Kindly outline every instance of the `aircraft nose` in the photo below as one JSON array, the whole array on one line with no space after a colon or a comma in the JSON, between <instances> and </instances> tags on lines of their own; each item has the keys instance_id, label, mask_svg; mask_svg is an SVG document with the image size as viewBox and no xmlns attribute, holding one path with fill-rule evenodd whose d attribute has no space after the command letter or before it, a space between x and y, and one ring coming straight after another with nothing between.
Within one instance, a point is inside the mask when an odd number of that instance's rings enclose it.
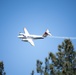
<instances>
[{"instance_id":1,"label":"aircraft nose","mask_svg":"<svg viewBox=\"0 0 76 75\"><path fill-rule=\"evenodd\" d=\"M16 36L19 38L23 38L25 36Z\"/></svg>"},{"instance_id":2,"label":"aircraft nose","mask_svg":"<svg viewBox=\"0 0 76 75\"><path fill-rule=\"evenodd\" d=\"M18 36L16 37L20 38L20 36Z\"/></svg>"}]
</instances>

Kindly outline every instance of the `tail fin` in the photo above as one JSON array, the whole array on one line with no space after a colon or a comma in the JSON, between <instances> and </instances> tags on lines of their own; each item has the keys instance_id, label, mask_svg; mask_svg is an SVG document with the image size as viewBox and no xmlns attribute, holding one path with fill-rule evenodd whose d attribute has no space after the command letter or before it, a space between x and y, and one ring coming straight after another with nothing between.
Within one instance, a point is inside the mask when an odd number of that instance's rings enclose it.
<instances>
[{"instance_id":1,"label":"tail fin","mask_svg":"<svg viewBox=\"0 0 76 75\"><path fill-rule=\"evenodd\" d=\"M43 37L47 37L48 35L51 36L53 35L49 32L48 28L43 35Z\"/></svg>"}]
</instances>

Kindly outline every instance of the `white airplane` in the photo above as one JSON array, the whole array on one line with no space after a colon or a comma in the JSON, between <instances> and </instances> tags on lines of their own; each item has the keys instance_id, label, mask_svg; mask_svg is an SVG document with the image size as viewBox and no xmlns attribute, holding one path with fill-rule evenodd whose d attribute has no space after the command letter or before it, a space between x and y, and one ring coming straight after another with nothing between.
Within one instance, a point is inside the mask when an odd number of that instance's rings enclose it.
<instances>
[{"instance_id":1,"label":"white airplane","mask_svg":"<svg viewBox=\"0 0 76 75\"><path fill-rule=\"evenodd\" d=\"M43 39L49 35L50 36L52 36L48 29L44 32L44 34L40 36L38 35L30 35L27 30L28 29L24 28L24 33L19 33L19 36L18 36L21 40L25 42L29 42L32 46L35 46L33 40L34 39Z\"/></svg>"}]
</instances>

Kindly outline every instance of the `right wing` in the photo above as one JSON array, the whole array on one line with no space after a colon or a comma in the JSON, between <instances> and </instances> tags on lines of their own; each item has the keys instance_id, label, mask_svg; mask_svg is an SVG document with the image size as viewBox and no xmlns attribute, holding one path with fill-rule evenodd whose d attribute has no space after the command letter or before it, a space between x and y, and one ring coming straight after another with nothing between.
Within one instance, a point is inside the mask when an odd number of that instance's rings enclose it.
<instances>
[{"instance_id":1,"label":"right wing","mask_svg":"<svg viewBox=\"0 0 76 75\"><path fill-rule=\"evenodd\" d=\"M24 28L24 32L28 37L29 34L26 28Z\"/></svg>"}]
</instances>

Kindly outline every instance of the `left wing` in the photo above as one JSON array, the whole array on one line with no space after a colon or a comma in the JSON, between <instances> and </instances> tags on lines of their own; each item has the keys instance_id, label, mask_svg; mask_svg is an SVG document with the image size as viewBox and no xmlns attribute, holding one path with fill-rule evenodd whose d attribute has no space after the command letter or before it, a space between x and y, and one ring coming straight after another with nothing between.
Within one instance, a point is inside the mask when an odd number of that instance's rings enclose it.
<instances>
[{"instance_id":1,"label":"left wing","mask_svg":"<svg viewBox=\"0 0 76 75\"><path fill-rule=\"evenodd\" d=\"M32 39L28 39L28 42L33 46L35 46L34 43Z\"/></svg>"},{"instance_id":2,"label":"left wing","mask_svg":"<svg viewBox=\"0 0 76 75\"><path fill-rule=\"evenodd\" d=\"M33 46L35 46L33 40L31 39L22 39L22 41L28 42Z\"/></svg>"}]
</instances>

